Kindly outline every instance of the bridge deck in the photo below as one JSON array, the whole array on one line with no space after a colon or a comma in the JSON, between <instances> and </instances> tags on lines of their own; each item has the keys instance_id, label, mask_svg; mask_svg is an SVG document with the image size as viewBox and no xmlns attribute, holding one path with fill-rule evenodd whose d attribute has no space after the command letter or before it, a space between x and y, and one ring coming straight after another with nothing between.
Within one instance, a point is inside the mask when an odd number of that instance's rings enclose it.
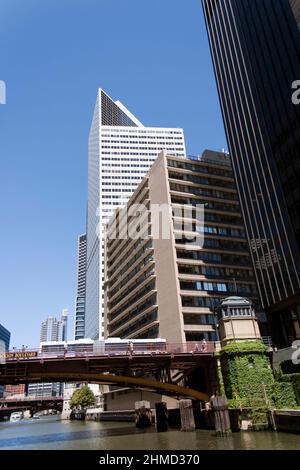
<instances>
[{"instance_id":1,"label":"bridge deck","mask_svg":"<svg viewBox=\"0 0 300 470\"><path fill-rule=\"evenodd\" d=\"M162 393L192 397L203 401L209 398L203 393L173 384L170 380L159 381L159 379L153 380L153 376L157 378L162 371L180 371L184 375L190 370L194 370L198 367L206 366L212 362L213 353L162 353L142 354L137 353L132 355L119 354L79 357L50 357L23 359L14 359L0 364L0 384L13 384L39 382L80 382L85 381L106 384L121 384L134 387L149 388Z\"/></svg>"}]
</instances>

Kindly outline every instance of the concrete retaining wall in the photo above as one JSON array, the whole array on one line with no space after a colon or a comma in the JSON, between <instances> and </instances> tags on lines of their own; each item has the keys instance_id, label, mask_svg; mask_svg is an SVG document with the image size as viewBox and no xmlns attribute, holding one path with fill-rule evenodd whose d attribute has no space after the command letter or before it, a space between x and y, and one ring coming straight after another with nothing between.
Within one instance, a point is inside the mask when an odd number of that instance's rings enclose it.
<instances>
[{"instance_id":1,"label":"concrete retaining wall","mask_svg":"<svg viewBox=\"0 0 300 470\"><path fill-rule=\"evenodd\" d=\"M277 431L281 431L293 433L300 433L300 410L274 410L274 418L277 430Z\"/></svg>"}]
</instances>

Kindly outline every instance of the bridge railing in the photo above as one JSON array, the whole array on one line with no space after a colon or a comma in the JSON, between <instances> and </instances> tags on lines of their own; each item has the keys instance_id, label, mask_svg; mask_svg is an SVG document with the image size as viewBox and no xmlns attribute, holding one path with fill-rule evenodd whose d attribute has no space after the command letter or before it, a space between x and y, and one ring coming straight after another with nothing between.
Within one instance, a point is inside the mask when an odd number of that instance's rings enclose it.
<instances>
[{"instance_id":1,"label":"bridge railing","mask_svg":"<svg viewBox=\"0 0 300 470\"><path fill-rule=\"evenodd\" d=\"M31 403L29 402L45 401L50 402L61 401L65 398L62 396L57 397L53 397L49 396L51 397L33 397L13 398L8 398L10 397L2 398L0 400L0 405L4 403L19 403L26 402Z\"/></svg>"},{"instance_id":2,"label":"bridge railing","mask_svg":"<svg viewBox=\"0 0 300 470\"><path fill-rule=\"evenodd\" d=\"M121 345L115 344L110 344L103 349L91 351L78 351L66 348L63 350L60 349L51 351L40 351L40 349L33 349L19 350L15 349L7 353L7 360L23 360L61 358L100 357L117 355L119 356L134 355L179 354L213 354L216 350L216 343L203 341L195 342L175 343L169 342L141 344L130 346L123 343Z\"/></svg>"}]
</instances>

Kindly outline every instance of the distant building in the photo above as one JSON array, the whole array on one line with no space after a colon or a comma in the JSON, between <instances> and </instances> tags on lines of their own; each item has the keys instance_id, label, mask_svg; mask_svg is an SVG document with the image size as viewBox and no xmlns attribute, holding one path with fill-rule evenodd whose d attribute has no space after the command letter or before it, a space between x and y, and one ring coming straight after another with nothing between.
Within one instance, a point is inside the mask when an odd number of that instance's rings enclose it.
<instances>
[{"instance_id":1,"label":"distant building","mask_svg":"<svg viewBox=\"0 0 300 470\"><path fill-rule=\"evenodd\" d=\"M260 311L252 266L229 154L206 150L201 156L194 158L181 158L162 152L127 203L128 226L137 224L137 233L124 239L112 236L113 231L122 227L125 215L123 209L117 209L115 216L108 223L106 243L105 336L127 338L163 338L172 343L184 343L188 341L218 341L216 324L215 307L226 297L233 295L247 296ZM166 231L161 225L159 236L155 236L153 208L156 204L163 208L162 217ZM129 215L137 204L146 206L145 223L136 223L134 211L131 219ZM204 207L204 221L198 224L197 205ZM182 213L183 208L189 208L190 214ZM188 226L184 228L183 221L188 222Z\"/></svg>"},{"instance_id":2,"label":"distant building","mask_svg":"<svg viewBox=\"0 0 300 470\"><path fill-rule=\"evenodd\" d=\"M41 323L41 329L40 342L51 341L63 341L67 339L67 322L68 312L65 308L62 312L62 316L60 320L52 316L48 316L46 320Z\"/></svg>"},{"instance_id":3,"label":"distant building","mask_svg":"<svg viewBox=\"0 0 300 470\"><path fill-rule=\"evenodd\" d=\"M11 334L10 333L5 327L0 324L0 352L4 352L8 350L9 349L10 339ZM0 385L0 397L3 397L4 387Z\"/></svg>"},{"instance_id":4,"label":"distant building","mask_svg":"<svg viewBox=\"0 0 300 470\"><path fill-rule=\"evenodd\" d=\"M68 312L65 308L62 312L62 316L60 320L52 316L48 316L46 320L42 322L41 327L40 342L61 341L67 341L67 324ZM36 383L28 385L28 390L27 392L28 396L37 397L61 396L63 392L62 388L62 384L58 383Z\"/></svg>"},{"instance_id":5,"label":"distant building","mask_svg":"<svg viewBox=\"0 0 300 470\"><path fill-rule=\"evenodd\" d=\"M21 397L25 395L26 389L26 385L24 384L19 384L17 385L6 385L5 388L5 397L9 398L10 397Z\"/></svg>"},{"instance_id":6,"label":"distant building","mask_svg":"<svg viewBox=\"0 0 300 470\"><path fill-rule=\"evenodd\" d=\"M0 351L6 351L9 349L10 339L11 334L10 333L5 327L0 324Z\"/></svg>"},{"instance_id":7,"label":"distant building","mask_svg":"<svg viewBox=\"0 0 300 470\"><path fill-rule=\"evenodd\" d=\"M119 101L115 101L99 88L89 137L88 176L87 244L86 298L85 309L85 337L94 339L103 338L104 290L104 239L103 228L116 207L125 205L132 194L157 157L160 151L164 149L175 155L185 156L185 144L183 130L179 128L164 128L146 127Z\"/></svg>"},{"instance_id":8,"label":"distant building","mask_svg":"<svg viewBox=\"0 0 300 470\"><path fill-rule=\"evenodd\" d=\"M86 289L86 250L87 246L86 241L86 234L82 234L84 235L79 236L78 243L78 250L77 273L77 292L75 306L75 340L82 339L85 337L85 311Z\"/></svg>"}]
</instances>

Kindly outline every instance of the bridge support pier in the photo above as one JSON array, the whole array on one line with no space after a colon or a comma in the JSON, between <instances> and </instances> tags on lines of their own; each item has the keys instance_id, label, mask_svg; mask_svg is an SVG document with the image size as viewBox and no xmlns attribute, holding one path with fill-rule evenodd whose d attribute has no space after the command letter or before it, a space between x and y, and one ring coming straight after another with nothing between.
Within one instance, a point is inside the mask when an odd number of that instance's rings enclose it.
<instances>
[{"instance_id":1,"label":"bridge support pier","mask_svg":"<svg viewBox=\"0 0 300 470\"><path fill-rule=\"evenodd\" d=\"M28 419L32 417L33 415L33 410L31 409L27 410L26 409L23 413L23 417L26 419Z\"/></svg>"},{"instance_id":2,"label":"bridge support pier","mask_svg":"<svg viewBox=\"0 0 300 470\"><path fill-rule=\"evenodd\" d=\"M168 431L168 417L167 406L165 402L157 402L159 403L155 403L156 415L156 428L157 432L164 432Z\"/></svg>"}]
</instances>

